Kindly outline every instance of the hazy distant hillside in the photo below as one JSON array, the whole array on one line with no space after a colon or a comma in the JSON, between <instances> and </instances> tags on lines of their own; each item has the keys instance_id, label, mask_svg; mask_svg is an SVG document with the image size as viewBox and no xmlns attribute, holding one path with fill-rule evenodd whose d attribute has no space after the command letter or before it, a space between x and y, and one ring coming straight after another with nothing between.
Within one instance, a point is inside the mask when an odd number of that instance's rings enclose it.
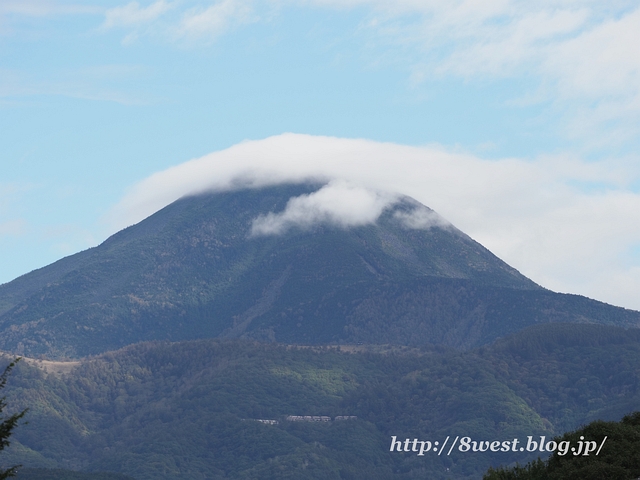
<instances>
[{"instance_id":1,"label":"hazy distant hillside","mask_svg":"<svg viewBox=\"0 0 640 480\"><path fill-rule=\"evenodd\" d=\"M442 441L446 436L467 435L479 440L524 438L528 435L555 436L597 418L617 420L640 405L640 331L593 325L552 324L536 326L477 350L462 352L440 346L417 349L387 346L350 347L351 353L341 353L324 348L300 348L238 341L204 340L170 344L138 344L88 360L67 376L56 377L21 362L13 373L7 388L7 403L14 408L30 407L29 424L18 426L11 447L1 454L7 464L22 462L25 466L121 472L139 480L296 478L300 479L478 479L489 466L529 460L528 454L491 452L442 456L389 452L390 436ZM322 422L287 422L287 415L357 416L357 419ZM257 419L280 421L275 425L261 424Z\"/></svg>"},{"instance_id":2,"label":"hazy distant hillside","mask_svg":"<svg viewBox=\"0 0 640 480\"><path fill-rule=\"evenodd\" d=\"M100 473L93 473L81 472L63 469L26 468L19 468L17 474L14 478L17 480L133 480L132 477L120 474Z\"/></svg>"},{"instance_id":3,"label":"hazy distant hillside","mask_svg":"<svg viewBox=\"0 0 640 480\"><path fill-rule=\"evenodd\" d=\"M307 229L291 228L277 235L251 236L251 224L257 217L284 210L290 198L318 190L319 185L284 185L183 198L136 225L119 232L99 246L30 273L0 287L0 349L32 356L74 357L103 352L145 340L179 340L218 337L309 344L348 343L391 343L403 345L443 344L468 349L536 323L555 321L640 326L640 314L579 297L552 293L533 283L456 228L436 223L421 229L418 220L434 216L432 211L406 198L382 214L376 224L346 228L321 223Z\"/></svg>"}]
</instances>

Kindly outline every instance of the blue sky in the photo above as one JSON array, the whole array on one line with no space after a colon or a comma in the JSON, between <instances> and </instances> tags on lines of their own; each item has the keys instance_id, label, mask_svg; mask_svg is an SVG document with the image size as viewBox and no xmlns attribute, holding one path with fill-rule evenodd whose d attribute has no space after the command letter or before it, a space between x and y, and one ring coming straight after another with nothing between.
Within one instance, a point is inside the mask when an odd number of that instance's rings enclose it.
<instances>
[{"instance_id":1,"label":"blue sky","mask_svg":"<svg viewBox=\"0 0 640 480\"><path fill-rule=\"evenodd\" d=\"M630 308L640 308L637 292L640 287L640 157L640 9L636 2L475 0L395 0L262 0L88 1L0 0L0 283L96 244L127 223L113 217L138 221L151 211L135 207L147 201L158 209L203 175L196 171L168 196L149 178L196 158L283 170L288 163L278 160L280 152L290 152L311 171L327 162L320 153L333 155L350 168L327 164L328 172L383 188L387 178L395 190L415 196L537 282L556 290L582 294ZM366 158L376 165L376 176L367 171Z\"/></svg>"}]
</instances>

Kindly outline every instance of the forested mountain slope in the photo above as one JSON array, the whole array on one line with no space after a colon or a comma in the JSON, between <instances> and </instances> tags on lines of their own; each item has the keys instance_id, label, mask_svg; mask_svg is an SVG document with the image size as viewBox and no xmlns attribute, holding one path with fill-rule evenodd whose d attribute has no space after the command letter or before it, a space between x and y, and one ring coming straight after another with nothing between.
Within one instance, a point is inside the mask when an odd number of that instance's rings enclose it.
<instances>
[{"instance_id":1,"label":"forested mountain slope","mask_svg":"<svg viewBox=\"0 0 640 480\"><path fill-rule=\"evenodd\" d=\"M405 196L385 210L375 223L345 228L321 222L306 228L293 227L274 235L251 235L254 220L284 211L290 200L317 191L321 185L300 184L212 193L180 199L147 219L116 234L97 247L73 255L0 286L0 349L30 356L77 357L104 352L144 340L186 340L202 338L242 338L296 344L334 344L355 343L413 345L440 344L469 349L532 324L551 322L595 323L624 326L640 326L640 314L577 296L556 294L538 286L456 228L438 219L434 212Z\"/></svg>"},{"instance_id":2,"label":"forested mountain slope","mask_svg":"<svg viewBox=\"0 0 640 480\"><path fill-rule=\"evenodd\" d=\"M448 436L467 436L480 440L526 439L527 435L555 436L594 419L617 420L640 405L640 330L592 325L550 324L535 326L474 351L460 351L441 346L416 348L392 346L324 347L298 347L233 340L203 340L175 343L143 343L83 361L67 375L48 374L21 361L7 386L7 403L17 409L29 406L29 425L21 425L3 456L7 464L22 463L26 466L120 472L137 479L274 478L340 479L479 478L488 467L536 458L525 452L455 452L450 456L389 451L391 436L442 442ZM330 416L330 422L287 421L289 416ZM336 416L357 416L350 420L336 420ZM277 420L277 424L262 423L257 420Z\"/></svg>"}]
</instances>

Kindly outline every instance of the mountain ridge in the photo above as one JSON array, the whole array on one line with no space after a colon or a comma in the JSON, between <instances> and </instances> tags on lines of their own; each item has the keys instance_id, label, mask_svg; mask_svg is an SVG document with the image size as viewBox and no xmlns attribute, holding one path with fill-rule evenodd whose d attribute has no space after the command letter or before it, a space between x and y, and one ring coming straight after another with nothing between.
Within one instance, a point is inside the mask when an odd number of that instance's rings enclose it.
<instances>
[{"instance_id":1,"label":"mountain ridge","mask_svg":"<svg viewBox=\"0 0 640 480\"><path fill-rule=\"evenodd\" d=\"M283 213L295 199L307 199L322 188L322 184L305 183L203 194L181 198L139 223L114 234L98 246L63 259L0 286L0 349L32 356L73 357L95 354L145 340L184 340L215 337L242 338L285 343L393 343L411 345L438 343L470 349L532 324L548 322L598 323L640 327L640 314L581 297L553 293L532 282L455 227L437 221L426 228L413 228L402 222L415 212L431 217L437 214L408 197L402 197L383 210L375 223L346 227L325 222L291 227L277 235L256 235L251 232L256 219Z\"/></svg>"}]
</instances>

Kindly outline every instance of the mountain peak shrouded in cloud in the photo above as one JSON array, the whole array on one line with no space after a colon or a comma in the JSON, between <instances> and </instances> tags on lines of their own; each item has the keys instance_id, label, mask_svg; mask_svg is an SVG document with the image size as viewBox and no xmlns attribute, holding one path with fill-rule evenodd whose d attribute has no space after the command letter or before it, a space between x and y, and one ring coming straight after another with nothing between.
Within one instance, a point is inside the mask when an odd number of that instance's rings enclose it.
<instances>
[{"instance_id":1,"label":"mountain peak shrouded in cloud","mask_svg":"<svg viewBox=\"0 0 640 480\"><path fill-rule=\"evenodd\" d=\"M560 291L584 294L631 308L638 308L636 291L640 286L640 272L634 250L640 240L636 213L640 210L640 195L632 189L632 182L638 175L638 165L628 162L616 164L582 160L570 155L543 156L535 159L484 159L465 152L448 150L439 145L411 146L365 140L288 133L259 140L246 141L158 172L134 185L107 217L111 233L138 222L181 197L197 193L230 191L240 188L257 188L289 182L334 182L329 190L294 202L287 211L269 210L257 224L256 231L279 230L295 224L301 227L305 220L294 220L296 215L313 213L315 220L348 222L374 217L388 196L409 196L426 205L539 283ZM350 221L335 207L312 205L328 193L354 193L363 188L359 198L370 202ZM429 224L433 220L423 217L406 218L407 225Z\"/></svg>"},{"instance_id":2,"label":"mountain peak shrouded in cloud","mask_svg":"<svg viewBox=\"0 0 640 480\"><path fill-rule=\"evenodd\" d=\"M579 297L557 294L540 287L417 200L343 180L320 182L284 182L257 187L255 178L243 187L228 181L227 189L184 196L139 223L113 235L99 246L61 260L0 287L0 349L27 355L76 356L99 353L143 340L182 340L216 337L299 344L358 343L411 345L442 344L468 349L536 323L556 322L599 323L627 326L640 326L640 314Z\"/></svg>"},{"instance_id":3,"label":"mountain peak shrouded in cloud","mask_svg":"<svg viewBox=\"0 0 640 480\"><path fill-rule=\"evenodd\" d=\"M193 191L223 191L225 182L269 185L268 181L345 180L369 189L408 195L431 207L534 280L556 290L582 294L631 308L640 308L639 210L640 70L640 6L637 1L596 2L592 0L529 2L521 0L487 1L271 0L114 0L106 3L53 0L0 0L0 35L8 52L0 73L0 104L6 109L2 156L12 165L4 170L3 183L37 186L30 192L3 204L5 185L0 185L0 250L5 251L1 282L58 259L63 244L66 252L84 249ZM157 171L215 150L220 151L140 182L123 198L126 188ZM108 229L94 221L122 200ZM16 242L14 223L19 218L28 226ZM291 131L333 136L279 135ZM52 237L46 231L63 229L70 232Z\"/></svg>"}]
</instances>

